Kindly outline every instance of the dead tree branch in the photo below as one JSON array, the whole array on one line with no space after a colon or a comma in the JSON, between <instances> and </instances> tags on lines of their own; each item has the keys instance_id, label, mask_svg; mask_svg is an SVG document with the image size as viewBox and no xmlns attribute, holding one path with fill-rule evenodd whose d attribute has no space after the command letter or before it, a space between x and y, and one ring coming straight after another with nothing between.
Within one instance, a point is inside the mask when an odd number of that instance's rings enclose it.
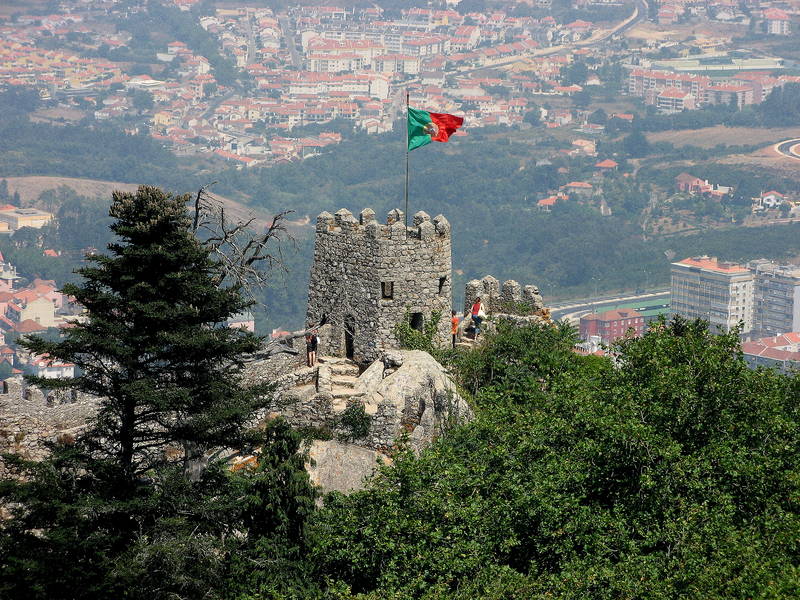
<instances>
[{"instance_id":1,"label":"dead tree branch","mask_svg":"<svg viewBox=\"0 0 800 600\"><path fill-rule=\"evenodd\" d=\"M257 232L257 218L230 219L223 204L209 193L208 189L215 182L199 188L194 202L193 231L218 262L220 268L215 281L216 285L237 285L248 299L258 302L256 291L265 285L275 270L287 271L284 266L282 242L294 240L287 234L286 219L293 211L283 211L273 216L271 222L262 232Z\"/></svg>"}]
</instances>

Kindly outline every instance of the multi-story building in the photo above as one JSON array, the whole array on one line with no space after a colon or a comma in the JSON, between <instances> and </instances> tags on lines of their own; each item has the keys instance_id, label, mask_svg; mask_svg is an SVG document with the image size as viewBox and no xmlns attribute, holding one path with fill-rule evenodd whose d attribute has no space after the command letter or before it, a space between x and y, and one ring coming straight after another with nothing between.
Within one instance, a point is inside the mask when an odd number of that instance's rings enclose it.
<instances>
[{"instance_id":1,"label":"multi-story building","mask_svg":"<svg viewBox=\"0 0 800 600\"><path fill-rule=\"evenodd\" d=\"M41 228L49 223L53 217L52 213L33 208L20 208L12 207L5 210L0 210L0 221L7 223L11 230L15 231L23 227Z\"/></svg>"},{"instance_id":2,"label":"multi-story building","mask_svg":"<svg viewBox=\"0 0 800 600\"><path fill-rule=\"evenodd\" d=\"M754 330L763 336L774 336L795 331L800 331L800 267L792 265L780 265L764 259L748 262L748 267L755 276L754 297Z\"/></svg>"},{"instance_id":3,"label":"multi-story building","mask_svg":"<svg viewBox=\"0 0 800 600\"><path fill-rule=\"evenodd\" d=\"M695 109L695 98L689 92L674 88L666 88L657 94L655 98L655 103L659 111L663 113L670 114L687 110Z\"/></svg>"},{"instance_id":4,"label":"multi-story building","mask_svg":"<svg viewBox=\"0 0 800 600\"><path fill-rule=\"evenodd\" d=\"M766 23L766 32L771 35L779 35L788 36L791 32L789 15L784 11L777 8L770 8L764 11L763 16Z\"/></svg>"},{"instance_id":5,"label":"multi-story building","mask_svg":"<svg viewBox=\"0 0 800 600\"><path fill-rule=\"evenodd\" d=\"M593 336L598 336L603 344L609 345L618 339L626 336L631 329L633 336L640 338L643 334L645 321L643 315L632 309L619 309L598 313L592 313L580 318L580 338L587 341Z\"/></svg>"},{"instance_id":6,"label":"multi-story building","mask_svg":"<svg viewBox=\"0 0 800 600\"><path fill-rule=\"evenodd\" d=\"M706 89L712 85L712 81L710 77L685 73L678 73L670 71L651 70L636 68L629 73L629 94L635 96L646 97L648 90L660 91L669 88L674 88L691 94L695 99L704 98Z\"/></svg>"},{"instance_id":7,"label":"multi-story building","mask_svg":"<svg viewBox=\"0 0 800 600\"><path fill-rule=\"evenodd\" d=\"M713 86L707 88L705 92L705 104L710 105L730 105L734 104L739 109L754 103L754 89L752 85L721 84Z\"/></svg>"},{"instance_id":8,"label":"multi-story building","mask_svg":"<svg viewBox=\"0 0 800 600\"><path fill-rule=\"evenodd\" d=\"M741 334L753 330L754 306L754 274L744 266L734 263L719 261L714 257L700 256L685 259L671 264L671 313L691 319L700 318L709 321L713 329L717 327L724 331L729 331L741 322L742 326Z\"/></svg>"}]
</instances>

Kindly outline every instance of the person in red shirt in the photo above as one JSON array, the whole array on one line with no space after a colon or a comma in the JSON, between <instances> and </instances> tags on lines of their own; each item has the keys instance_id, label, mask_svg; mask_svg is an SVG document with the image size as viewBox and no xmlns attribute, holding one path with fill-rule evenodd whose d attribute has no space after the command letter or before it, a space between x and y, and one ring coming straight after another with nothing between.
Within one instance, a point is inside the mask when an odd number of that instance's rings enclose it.
<instances>
[{"instance_id":1,"label":"person in red shirt","mask_svg":"<svg viewBox=\"0 0 800 600\"><path fill-rule=\"evenodd\" d=\"M480 333L480 326L482 321L485 317L485 309L480 297L477 297L474 302L472 306L471 312L471 316L473 323L475 332L474 335L474 339L476 339Z\"/></svg>"}]
</instances>

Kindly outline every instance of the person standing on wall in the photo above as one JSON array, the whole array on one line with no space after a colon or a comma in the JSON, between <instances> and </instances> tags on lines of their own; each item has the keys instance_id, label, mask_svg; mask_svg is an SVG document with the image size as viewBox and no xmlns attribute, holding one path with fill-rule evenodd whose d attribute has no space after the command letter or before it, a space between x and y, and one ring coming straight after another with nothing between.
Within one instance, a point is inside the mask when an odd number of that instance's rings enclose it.
<instances>
[{"instance_id":1,"label":"person standing on wall","mask_svg":"<svg viewBox=\"0 0 800 600\"><path fill-rule=\"evenodd\" d=\"M452 311L451 322L452 348L455 348L456 346L458 332L459 320L456 311Z\"/></svg>"},{"instance_id":2,"label":"person standing on wall","mask_svg":"<svg viewBox=\"0 0 800 600\"><path fill-rule=\"evenodd\" d=\"M318 337L314 331L307 333L306 337L307 355L307 363L308 367L313 367L316 363L318 343Z\"/></svg>"},{"instance_id":3,"label":"person standing on wall","mask_svg":"<svg viewBox=\"0 0 800 600\"><path fill-rule=\"evenodd\" d=\"M482 321L486 316L485 309L480 297L477 297L472 305L471 314L475 332L474 335L474 339L477 339L480 332L480 328Z\"/></svg>"}]
</instances>

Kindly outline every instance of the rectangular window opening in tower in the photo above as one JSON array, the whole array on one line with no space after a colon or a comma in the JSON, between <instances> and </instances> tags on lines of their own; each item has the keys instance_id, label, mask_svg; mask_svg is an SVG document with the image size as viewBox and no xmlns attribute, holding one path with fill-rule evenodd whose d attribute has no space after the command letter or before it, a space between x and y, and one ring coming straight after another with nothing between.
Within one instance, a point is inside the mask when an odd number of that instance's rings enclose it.
<instances>
[{"instance_id":1,"label":"rectangular window opening in tower","mask_svg":"<svg viewBox=\"0 0 800 600\"><path fill-rule=\"evenodd\" d=\"M445 277L440 277L439 280L438 290L438 294L441 295L444 293L444 290L447 279L446 275Z\"/></svg>"},{"instance_id":2,"label":"rectangular window opening in tower","mask_svg":"<svg viewBox=\"0 0 800 600\"><path fill-rule=\"evenodd\" d=\"M386 299L388 300L393 299L394 295L394 282L381 282L381 291L382 299Z\"/></svg>"},{"instance_id":3,"label":"rectangular window opening in tower","mask_svg":"<svg viewBox=\"0 0 800 600\"><path fill-rule=\"evenodd\" d=\"M412 329L419 331L423 331L424 327L424 318L423 313L419 312L415 312L410 315L410 325Z\"/></svg>"}]
</instances>

